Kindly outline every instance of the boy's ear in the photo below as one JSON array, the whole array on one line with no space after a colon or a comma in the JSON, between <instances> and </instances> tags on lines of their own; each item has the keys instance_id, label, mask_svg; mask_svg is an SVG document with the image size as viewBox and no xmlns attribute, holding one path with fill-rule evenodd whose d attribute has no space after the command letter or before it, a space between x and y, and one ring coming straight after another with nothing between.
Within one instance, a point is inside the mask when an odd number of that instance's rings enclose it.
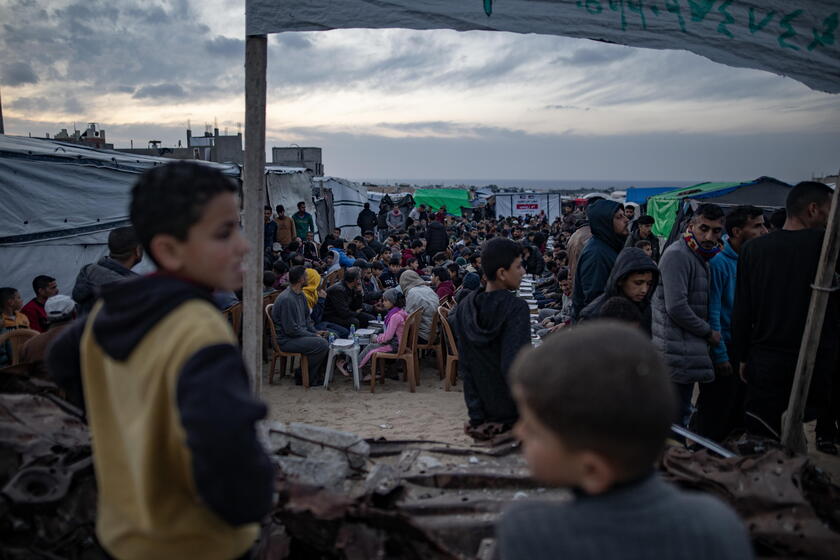
<instances>
[{"instance_id":1,"label":"boy's ear","mask_svg":"<svg viewBox=\"0 0 840 560\"><path fill-rule=\"evenodd\" d=\"M613 465L600 454L593 451L586 450L579 452L580 470L580 486L588 495L597 495L605 492L610 489L619 478L619 474Z\"/></svg>"},{"instance_id":2,"label":"boy's ear","mask_svg":"<svg viewBox=\"0 0 840 560\"><path fill-rule=\"evenodd\" d=\"M150 243L150 251L154 259L162 270L172 272L177 272L183 267L183 243L174 236L167 234L158 234L153 237Z\"/></svg>"}]
</instances>

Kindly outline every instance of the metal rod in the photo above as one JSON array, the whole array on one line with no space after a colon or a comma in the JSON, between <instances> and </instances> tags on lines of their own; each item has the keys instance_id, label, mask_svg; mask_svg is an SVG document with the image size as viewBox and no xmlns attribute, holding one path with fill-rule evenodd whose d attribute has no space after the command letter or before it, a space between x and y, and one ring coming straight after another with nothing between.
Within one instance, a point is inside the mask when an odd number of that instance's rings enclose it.
<instances>
[{"instance_id":1,"label":"metal rod","mask_svg":"<svg viewBox=\"0 0 840 560\"><path fill-rule=\"evenodd\" d=\"M676 424L671 424L671 431L678 435L686 438L725 458L737 457L737 454L723 447L715 442L697 434Z\"/></svg>"}]
</instances>

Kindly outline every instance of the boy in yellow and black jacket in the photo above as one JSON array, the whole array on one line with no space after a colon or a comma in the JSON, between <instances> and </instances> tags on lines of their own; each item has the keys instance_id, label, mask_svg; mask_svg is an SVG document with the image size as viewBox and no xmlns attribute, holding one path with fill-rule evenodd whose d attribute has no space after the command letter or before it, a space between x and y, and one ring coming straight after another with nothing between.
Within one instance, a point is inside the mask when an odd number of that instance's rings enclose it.
<instances>
[{"instance_id":1,"label":"boy in yellow and black jacket","mask_svg":"<svg viewBox=\"0 0 840 560\"><path fill-rule=\"evenodd\" d=\"M231 328L211 302L213 289L234 290L241 286L242 260L249 247L240 230L236 186L219 172L203 165L180 162L155 168L142 176L132 191L131 219L145 250L161 271L156 274L107 286L89 316L65 331L51 347L48 357L49 371L71 400L85 409L91 432L98 493L97 535L106 552L117 558L246 558L258 535L258 522L271 510L274 469L256 437L255 423L266 416L267 408L250 394L246 371Z\"/></svg>"}]
</instances>

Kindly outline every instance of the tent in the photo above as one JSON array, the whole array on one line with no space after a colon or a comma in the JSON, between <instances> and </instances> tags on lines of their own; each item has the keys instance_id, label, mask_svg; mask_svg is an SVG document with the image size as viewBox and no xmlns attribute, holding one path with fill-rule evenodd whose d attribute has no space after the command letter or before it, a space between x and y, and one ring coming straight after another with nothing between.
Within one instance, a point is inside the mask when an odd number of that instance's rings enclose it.
<instances>
[{"instance_id":1,"label":"tent","mask_svg":"<svg viewBox=\"0 0 840 560\"><path fill-rule=\"evenodd\" d=\"M730 187L702 190L695 193L690 193L677 202L676 214L671 217L671 224L666 245L671 243L681 235L697 207L704 203L712 203L722 206L725 212L728 208L740 205L751 205L764 209L767 217L776 209L785 207L786 197L793 186L771 177L762 177L750 182L740 183Z\"/></svg>"},{"instance_id":2,"label":"tent","mask_svg":"<svg viewBox=\"0 0 840 560\"><path fill-rule=\"evenodd\" d=\"M333 227L340 228L345 239L352 239L362 233L356 224L358 216L368 199L368 190L357 183L345 179L333 177L319 177L313 179L313 184L321 188L322 198L327 190L331 195L331 207ZM371 209L378 210L373 208L371 203Z\"/></svg>"},{"instance_id":3,"label":"tent","mask_svg":"<svg viewBox=\"0 0 840 560\"><path fill-rule=\"evenodd\" d=\"M115 228L129 225L128 213L131 189L140 174L153 167L174 161L165 158L134 155L111 150L99 150L69 143L5 135L0 135L0 230L0 285L18 288L25 300L34 297L30 283L35 276L45 274L56 278L60 292L69 295L81 266L94 261L106 253L108 232ZM221 169L225 174L238 179L241 171L237 165L200 162ZM138 266L140 271L152 269L147 259Z\"/></svg>"},{"instance_id":4,"label":"tent","mask_svg":"<svg viewBox=\"0 0 840 560\"><path fill-rule=\"evenodd\" d=\"M730 189L740 184L735 182L719 183L706 182L654 196L648 199L647 213L655 218L655 223L652 229L653 233L660 237L668 237L674 224L682 199L703 194L712 193L722 190Z\"/></svg>"},{"instance_id":5,"label":"tent","mask_svg":"<svg viewBox=\"0 0 840 560\"><path fill-rule=\"evenodd\" d=\"M437 212L441 206L446 206L448 213L458 216L462 215L461 214L460 208L471 208L472 205L469 199L469 191L465 189L449 188L426 188L415 190L413 197L416 205L424 204Z\"/></svg>"},{"instance_id":6,"label":"tent","mask_svg":"<svg viewBox=\"0 0 840 560\"><path fill-rule=\"evenodd\" d=\"M562 216L562 204L561 195L557 193L497 193L495 197L495 217L521 217L529 215L536 215L543 211L548 218L549 222L553 222L557 217Z\"/></svg>"},{"instance_id":7,"label":"tent","mask_svg":"<svg viewBox=\"0 0 840 560\"><path fill-rule=\"evenodd\" d=\"M649 198L658 195L667 193L679 189L679 187L651 187L647 188L635 187L631 187L626 190L625 203L634 203L640 205L646 204Z\"/></svg>"}]
</instances>

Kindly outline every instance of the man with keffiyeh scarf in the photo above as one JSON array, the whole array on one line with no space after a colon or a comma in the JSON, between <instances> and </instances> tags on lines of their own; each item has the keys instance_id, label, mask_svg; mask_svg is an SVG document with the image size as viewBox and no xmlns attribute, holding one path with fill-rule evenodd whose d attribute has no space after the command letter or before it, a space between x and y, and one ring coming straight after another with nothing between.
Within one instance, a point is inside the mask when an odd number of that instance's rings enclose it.
<instances>
[{"instance_id":1,"label":"man with keffiyeh scarf","mask_svg":"<svg viewBox=\"0 0 840 560\"><path fill-rule=\"evenodd\" d=\"M709 291L710 281L708 261L720 252L722 248L720 241L724 227L724 213L718 205L704 204L698 208L683 237L668 247L663 254L659 264L660 272L659 286L654 296L653 307L653 342L664 354L679 398L680 414L677 421L687 426L691 415L691 400L695 382L711 382L714 378L714 371L709 348L720 343L720 334L709 325Z\"/></svg>"}]
</instances>

